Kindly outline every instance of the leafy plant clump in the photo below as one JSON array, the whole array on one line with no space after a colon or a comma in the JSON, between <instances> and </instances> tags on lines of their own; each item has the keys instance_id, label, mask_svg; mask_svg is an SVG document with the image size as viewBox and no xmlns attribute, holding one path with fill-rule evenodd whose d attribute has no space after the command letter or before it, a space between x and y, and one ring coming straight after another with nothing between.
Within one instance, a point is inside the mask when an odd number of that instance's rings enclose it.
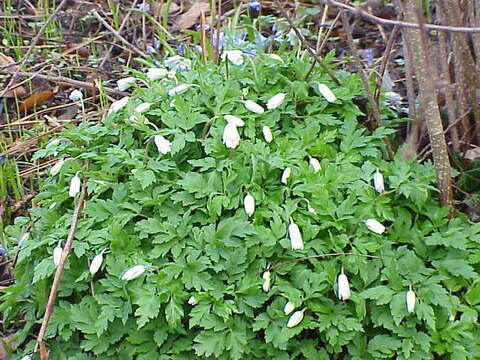
<instances>
[{"instance_id":1,"label":"leafy plant clump","mask_svg":"<svg viewBox=\"0 0 480 360\"><path fill-rule=\"evenodd\" d=\"M382 159L383 138L393 131L382 127L370 133L356 121L361 112L352 100L361 94L361 81L354 75L338 71L342 86L335 85L327 75L316 69L305 82L310 65L304 58L279 59L261 54L254 63L237 61L219 66L198 64L195 69L167 75L152 81L145 74L136 73L149 87L138 87L131 98L115 105L99 124L85 123L62 132L61 138L37 153L38 157L55 155L65 160L44 185L29 218L20 218L6 231L11 246L23 239L15 271L16 283L5 289L1 299L5 325L11 322L24 329L16 336L24 355L32 351L35 342L28 335L39 330L55 268L52 250L65 242L71 222L77 190L69 185L76 174L87 187L87 200L78 225L47 334L47 342L53 358L84 359L106 358L115 359L433 359L441 356L463 360L480 351L478 330L480 227L460 218L448 220L447 210L436 205L433 166L404 162L398 157L389 162ZM386 189L379 189L378 175L383 174Z\"/></svg>"}]
</instances>

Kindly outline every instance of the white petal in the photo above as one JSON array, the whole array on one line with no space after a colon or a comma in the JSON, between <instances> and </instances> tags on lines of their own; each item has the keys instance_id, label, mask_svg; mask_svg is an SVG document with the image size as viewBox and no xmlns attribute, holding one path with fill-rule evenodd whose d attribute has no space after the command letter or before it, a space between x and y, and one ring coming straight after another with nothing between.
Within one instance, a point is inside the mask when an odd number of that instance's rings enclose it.
<instances>
[{"instance_id":1,"label":"white petal","mask_svg":"<svg viewBox=\"0 0 480 360\"><path fill-rule=\"evenodd\" d=\"M315 173L319 172L321 170L321 166L319 160L313 157L309 157L309 163L312 167Z\"/></svg>"},{"instance_id":2,"label":"white petal","mask_svg":"<svg viewBox=\"0 0 480 360\"><path fill-rule=\"evenodd\" d=\"M55 176L61 169L65 161L64 157L63 159L62 157L55 165L54 164L50 170L50 175Z\"/></svg>"},{"instance_id":3,"label":"white petal","mask_svg":"<svg viewBox=\"0 0 480 360\"><path fill-rule=\"evenodd\" d=\"M287 93L279 93L269 99L267 103L267 109L271 110L276 108L282 104L285 98L286 94Z\"/></svg>"},{"instance_id":4,"label":"white petal","mask_svg":"<svg viewBox=\"0 0 480 360\"><path fill-rule=\"evenodd\" d=\"M227 59L232 63L237 66L242 65L244 61L243 56L243 54L241 50L227 50L222 53L221 58L223 62Z\"/></svg>"},{"instance_id":5,"label":"white petal","mask_svg":"<svg viewBox=\"0 0 480 360\"><path fill-rule=\"evenodd\" d=\"M245 212L246 212L248 216L250 216L254 213L255 207L255 200L253 196L249 194L247 194L244 199L244 204Z\"/></svg>"},{"instance_id":6,"label":"white petal","mask_svg":"<svg viewBox=\"0 0 480 360\"><path fill-rule=\"evenodd\" d=\"M90 265L89 270L92 275L94 275L100 268L103 261L103 254L101 253L94 257Z\"/></svg>"},{"instance_id":7,"label":"white petal","mask_svg":"<svg viewBox=\"0 0 480 360\"><path fill-rule=\"evenodd\" d=\"M338 296L340 300L347 300L350 296L350 289L348 279L346 275L342 273L338 277L337 281L338 285Z\"/></svg>"},{"instance_id":8,"label":"white petal","mask_svg":"<svg viewBox=\"0 0 480 360\"><path fill-rule=\"evenodd\" d=\"M238 132L237 127L233 124L228 122L224 129L223 138L222 140L226 147L234 149L235 148L239 145L240 140L240 136Z\"/></svg>"},{"instance_id":9,"label":"white petal","mask_svg":"<svg viewBox=\"0 0 480 360\"><path fill-rule=\"evenodd\" d=\"M295 308L294 304L292 302L288 301L284 307L284 313L285 315L289 315Z\"/></svg>"},{"instance_id":10,"label":"white petal","mask_svg":"<svg viewBox=\"0 0 480 360\"><path fill-rule=\"evenodd\" d=\"M152 81L160 79L166 77L168 74L168 70L163 68L149 68L147 72L147 78Z\"/></svg>"},{"instance_id":11,"label":"white petal","mask_svg":"<svg viewBox=\"0 0 480 360\"><path fill-rule=\"evenodd\" d=\"M169 96L173 96L179 94L181 94L188 90L188 88L192 85L188 84L181 84L169 90L168 93Z\"/></svg>"},{"instance_id":12,"label":"white petal","mask_svg":"<svg viewBox=\"0 0 480 360\"><path fill-rule=\"evenodd\" d=\"M193 306L197 305L199 301L198 300L196 297L192 296L188 299L188 304L192 306Z\"/></svg>"},{"instance_id":13,"label":"white petal","mask_svg":"<svg viewBox=\"0 0 480 360\"><path fill-rule=\"evenodd\" d=\"M243 101L244 104L247 109L255 113L260 114L264 113L264 109L262 106L251 100L250 100Z\"/></svg>"},{"instance_id":14,"label":"white petal","mask_svg":"<svg viewBox=\"0 0 480 360\"><path fill-rule=\"evenodd\" d=\"M265 271L262 276L262 277L264 280L263 286L262 287L265 292L268 292L270 288L271 282L271 274L269 271Z\"/></svg>"},{"instance_id":15,"label":"white petal","mask_svg":"<svg viewBox=\"0 0 480 360\"><path fill-rule=\"evenodd\" d=\"M157 149L160 154L166 154L170 152L171 150L171 143L167 139L160 135L155 135L154 137L154 141L156 145Z\"/></svg>"},{"instance_id":16,"label":"white petal","mask_svg":"<svg viewBox=\"0 0 480 360\"><path fill-rule=\"evenodd\" d=\"M304 310L294 312L289 319L287 323L287 327L290 328L292 328L296 326L302 321L304 317L304 313L305 309L302 309Z\"/></svg>"},{"instance_id":17,"label":"white petal","mask_svg":"<svg viewBox=\"0 0 480 360\"><path fill-rule=\"evenodd\" d=\"M142 112L148 111L151 106L151 104L149 103L142 103L135 108L135 112L140 113L144 113Z\"/></svg>"},{"instance_id":18,"label":"white petal","mask_svg":"<svg viewBox=\"0 0 480 360\"><path fill-rule=\"evenodd\" d=\"M378 234L382 234L385 230L385 226L384 226L379 222L375 219L367 219L365 222L366 226L372 231Z\"/></svg>"},{"instance_id":19,"label":"white petal","mask_svg":"<svg viewBox=\"0 0 480 360\"><path fill-rule=\"evenodd\" d=\"M124 91L128 89L135 83L136 79L133 77L126 77L128 78L123 78L118 80L117 83L118 88L120 91Z\"/></svg>"},{"instance_id":20,"label":"white petal","mask_svg":"<svg viewBox=\"0 0 480 360\"><path fill-rule=\"evenodd\" d=\"M318 84L318 88L320 92L328 102L332 102L336 101L336 98L334 94L327 85L323 84Z\"/></svg>"},{"instance_id":21,"label":"white petal","mask_svg":"<svg viewBox=\"0 0 480 360\"><path fill-rule=\"evenodd\" d=\"M291 169L290 167L286 167L288 168L284 169L283 174L282 172L281 182L286 185L287 183L287 181L291 174Z\"/></svg>"},{"instance_id":22,"label":"white petal","mask_svg":"<svg viewBox=\"0 0 480 360\"><path fill-rule=\"evenodd\" d=\"M145 266L141 265L135 265L127 270L122 276L121 279L127 281L135 279L139 277L144 273L146 269Z\"/></svg>"},{"instance_id":23,"label":"white petal","mask_svg":"<svg viewBox=\"0 0 480 360\"><path fill-rule=\"evenodd\" d=\"M57 267L59 265L61 258L63 250L61 246L58 245L58 246L54 248L53 253L53 259L54 265Z\"/></svg>"},{"instance_id":24,"label":"white petal","mask_svg":"<svg viewBox=\"0 0 480 360\"><path fill-rule=\"evenodd\" d=\"M83 99L83 94L80 90L76 89L77 90L74 90L70 93L69 98L70 100L75 102Z\"/></svg>"},{"instance_id":25,"label":"white petal","mask_svg":"<svg viewBox=\"0 0 480 360\"><path fill-rule=\"evenodd\" d=\"M270 127L266 126L263 126L262 130L264 138L267 143L271 143L269 142L273 141L273 135L271 131Z\"/></svg>"},{"instance_id":26,"label":"white petal","mask_svg":"<svg viewBox=\"0 0 480 360\"><path fill-rule=\"evenodd\" d=\"M72 179L70 183L69 191L69 195L70 197L74 197L80 192L81 184L81 180L78 175L75 175Z\"/></svg>"},{"instance_id":27,"label":"white petal","mask_svg":"<svg viewBox=\"0 0 480 360\"><path fill-rule=\"evenodd\" d=\"M376 171L373 178L374 182L374 186L375 190L379 193L383 193L385 191L384 180L383 176L379 170Z\"/></svg>"},{"instance_id":28,"label":"white petal","mask_svg":"<svg viewBox=\"0 0 480 360\"><path fill-rule=\"evenodd\" d=\"M296 224L292 221L289 226L288 229L292 250L300 250L304 249L304 246L302 236L299 228L297 224Z\"/></svg>"},{"instance_id":29,"label":"white petal","mask_svg":"<svg viewBox=\"0 0 480 360\"><path fill-rule=\"evenodd\" d=\"M227 122L232 124L238 127L243 127L245 124L243 120L233 115L224 115L224 117Z\"/></svg>"},{"instance_id":30,"label":"white petal","mask_svg":"<svg viewBox=\"0 0 480 360\"><path fill-rule=\"evenodd\" d=\"M118 111L121 109L128 103L129 97L125 97L121 99L112 103L109 109L108 113L110 114Z\"/></svg>"},{"instance_id":31,"label":"white petal","mask_svg":"<svg viewBox=\"0 0 480 360\"><path fill-rule=\"evenodd\" d=\"M410 287L406 294L406 299L407 311L410 313L414 312L416 300L416 296L414 291L411 289L411 285Z\"/></svg>"}]
</instances>

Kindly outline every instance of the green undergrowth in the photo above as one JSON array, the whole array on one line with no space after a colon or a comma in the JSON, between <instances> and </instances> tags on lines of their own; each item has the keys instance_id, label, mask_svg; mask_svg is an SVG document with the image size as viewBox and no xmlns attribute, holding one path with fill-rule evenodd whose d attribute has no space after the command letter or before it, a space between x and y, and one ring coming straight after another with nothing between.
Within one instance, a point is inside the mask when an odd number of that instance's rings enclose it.
<instances>
[{"instance_id":1,"label":"green undergrowth","mask_svg":"<svg viewBox=\"0 0 480 360\"><path fill-rule=\"evenodd\" d=\"M75 200L69 196L69 184L76 173L87 187L87 196L46 336L51 359L334 359L471 359L470 354L480 353L478 330L480 227L462 217L448 220L447 209L438 206L432 164L405 163L398 155L391 161L383 160L383 138L395 132L385 127L369 132L356 120L362 113L352 100L362 95L361 81L355 74L336 72L343 85L337 86L318 68L304 81L311 64L305 59L292 57L280 60L263 55L239 65L194 65L194 69L151 82L142 73L134 73L150 86L139 82L126 106L105 116L101 123L81 123L62 132L58 141L37 152L37 157L68 157L58 173L46 179L29 218L18 218L6 233L11 251L23 240L15 270L16 283L5 289L1 299L4 324L23 329L15 334L18 358L32 351L44 311L55 269L51 254L57 245L63 246L71 223ZM223 115L236 115L246 124L238 129L241 139L237 148L227 148L221 139L227 122ZM242 100L252 100L265 107L270 97L285 92L284 103L259 115L247 109ZM350 283L351 296L343 301L338 299L337 278L342 268ZM288 229L292 221L299 227L305 249L292 250ZM371 184L377 168L385 178L386 191L379 195ZM121 280L127 270L141 264L147 270L134 280ZM99 271L91 276L88 263L101 252L105 258ZM387 228L381 235L368 229L366 219L376 219ZM417 296L414 312L407 312L406 294L410 286ZM160 154L152 137L161 135L172 144ZM326 84L337 98L329 103L319 91L319 84ZM244 208L244 197L252 194L256 207L249 217ZM290 317L303 309L304 318L294 327L286 327ZM193 84L182 93L169 97L168 91L179 84ZM265 125L270 127L274 140L266 142L261 131ZM321 169L316 173L309 163L310 156L320 160ZM143 114L134 111L141 103L152 104ZM283 312L288 300L296 308L290 315ZM280 181L286 167L291 169L290 178ZM270 268L270 287L263 279Z\"/></svg>"}]
</instances>

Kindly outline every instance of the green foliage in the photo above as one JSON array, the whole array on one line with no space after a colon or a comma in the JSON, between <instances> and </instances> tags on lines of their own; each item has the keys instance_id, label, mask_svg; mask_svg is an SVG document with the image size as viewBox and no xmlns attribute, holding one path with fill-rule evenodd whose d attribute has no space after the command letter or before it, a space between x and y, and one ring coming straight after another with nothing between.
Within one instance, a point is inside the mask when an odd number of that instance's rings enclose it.
<instances>
[{"instance_id":1,"label":"green foliage","mask_svg":"<svg viewBox=\"0 0 480 360\"><path fill-rule=\"evenodd\" d=\"M389 162L382 159L383 138L393 132L381 127L371 134L356 121L361 113L352 100L361 94L361 82L355 75L339 72L341 88L317 69L306 83L304 78L310 66L305 60L292 58L282 62L262 55L252 63L216 67L199 65L194 70L176 74L179 83L196 84L183 93L170 97L167 92L177 84L172 78L149 83L149 88L138 88L124 109L106 116L100 124L85 123L66 129L56 149L43 149L37 156L68 156L60 172L46 181L29 220L21 218L6 231L13 246L31 225L31 235L20 251L15 273L17 283L3 290L1 310L6 324L23 318L26 324L16 339L24 355L33 349L34 340L27 336L41 321L54 271L51 255L54 247L67 236L75 203L68 195L69 180L78 172L88 190L88 200L80 219L59 292L59 297L46 335L54 359L283 359L432 359L437 356L461 360L480 352L477 319L480 300L479 253L480 227L461 219L447 219L447 210L436 205L433 166L402 162L399 156ZM227 113L244 119L239 146L230 150L221 142ZM287 94L283 105L258 115L247 110L241 100L249 99L263 105L279 91ZM344 302L337 299L336 280L342 266L349 279L352 296ZM300 227L305 249L292 251L287 229L291 219ZM299 310L306 308L303 319L296 327L286 327L289 316L282 311L288 300ZM377 168L384 174L387 193L378 194L370 182ZM127 269L139 264L148 268L144 274L128 282L120 279ZM160 134L171 142L171 153L159 154L152 138ZM90 261L103 250L105 259L99 272L92 276L87 269ZM388 228L382 236L369 230L363 220L375 218ZM418 297L414 313L407 312L405 296L410 284ZM330 104L318 91L318 83L328 84L338 99ZM248 218L242 203L247 192L256 199L255 213ZM270 291L262 291L262 273L272 265ZM274 140L270 143L263 141L262 126L270 126ZM346 252L376 257L350 256L303 257ZM309 156L320 159L321 171L315 173L309 163ZM279 181L286 166L293 170L286 185ZM153 105L141 115L134 108L145 101Z\"/></svg>"}]
</instances>

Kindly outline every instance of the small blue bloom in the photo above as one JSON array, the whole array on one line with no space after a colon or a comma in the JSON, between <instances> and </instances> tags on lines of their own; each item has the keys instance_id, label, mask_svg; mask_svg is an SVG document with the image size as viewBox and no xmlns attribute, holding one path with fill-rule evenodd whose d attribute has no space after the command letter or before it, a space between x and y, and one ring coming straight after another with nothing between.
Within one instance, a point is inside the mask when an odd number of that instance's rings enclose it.
<instances>
[{"instance_id":1,"label":"small blue bloom","mask_svg":"<svg viewBox=\"0 0 480 360\"><path fill-rule=\"evenodd\" d=\"M171 70L177 71L180 72L188 70L191 68L191 60L188 59L180 56L179 55L175 55L165 59L164 65Z\"/></svg>"}]
</instances>

